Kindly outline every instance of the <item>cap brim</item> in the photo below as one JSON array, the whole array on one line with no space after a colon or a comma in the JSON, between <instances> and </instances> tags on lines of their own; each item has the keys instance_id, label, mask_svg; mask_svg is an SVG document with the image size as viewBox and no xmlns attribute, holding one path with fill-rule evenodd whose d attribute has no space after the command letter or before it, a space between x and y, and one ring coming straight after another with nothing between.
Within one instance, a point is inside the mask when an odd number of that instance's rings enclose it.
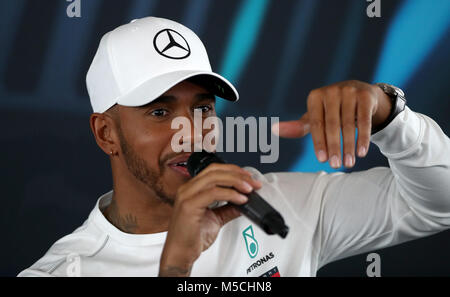
<instances>
[{"instance_id":1,"label":"cap brim","mask_svg":"<svg viewBox=\"0 0 450 297\"><path fill-rule=\"evenodd\" d=\"M190 71L183 70L168 73L149 79L127 94L117 99L117 104L125 106L135 107L145 105L153 101L158 98L174 86L183 81L189 79L193 82L201 85L207 89L210 92L217 96L230 101L236 101L239 99L239 95L237 91L231 83L223 77L213 72L203 71Z\"/></svg>"}]
</instances>

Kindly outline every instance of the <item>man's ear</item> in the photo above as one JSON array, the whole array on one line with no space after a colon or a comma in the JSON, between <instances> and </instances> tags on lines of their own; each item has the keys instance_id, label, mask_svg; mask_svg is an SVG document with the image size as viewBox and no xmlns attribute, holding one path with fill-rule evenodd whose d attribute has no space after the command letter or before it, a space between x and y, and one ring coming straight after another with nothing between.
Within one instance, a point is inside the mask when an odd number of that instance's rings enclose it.
<instances>
[{"instance_id":1,"label":"man's ear","mask_svg":"<svg viewBox=\"0 0 450 297\"><path fill-rule=\"evenodd\" d=\"M90 126L93 133L96 141L99 147L108 155L116 155L118 151L118 146L119 144L117 135L116 130L118 128L112 117L106 114L94 113L90 117Z\"/></svg>"}]
</instances>

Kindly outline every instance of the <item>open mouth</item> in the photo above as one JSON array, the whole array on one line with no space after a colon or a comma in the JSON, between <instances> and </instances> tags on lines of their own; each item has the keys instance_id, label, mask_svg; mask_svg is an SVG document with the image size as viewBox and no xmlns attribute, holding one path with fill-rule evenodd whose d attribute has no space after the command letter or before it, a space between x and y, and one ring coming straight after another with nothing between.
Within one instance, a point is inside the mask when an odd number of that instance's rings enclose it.
<instances>
[{"instance_id":1,"label":"open mouth","mask_svg":"<svg viewBox=\"0 0 450 297\"><path fill-rule=\"evenodd\" d=\"M172 169L177 173L184 177L190 177L190 175L187 169L187 161L190 155L191 154L185 154L174 158L175 159L170 160L168 166Z\"/></svg>"},{"instance_id":2,"label":"open mouth","mask_svg":"<svg viewBox=\"0 0 450 297\"><path fill-rule=\"evenodd\" d=\"M183 162L180 162L175 164L175 166L187 167L187 161Z\"/></svg>"}]
</instances>

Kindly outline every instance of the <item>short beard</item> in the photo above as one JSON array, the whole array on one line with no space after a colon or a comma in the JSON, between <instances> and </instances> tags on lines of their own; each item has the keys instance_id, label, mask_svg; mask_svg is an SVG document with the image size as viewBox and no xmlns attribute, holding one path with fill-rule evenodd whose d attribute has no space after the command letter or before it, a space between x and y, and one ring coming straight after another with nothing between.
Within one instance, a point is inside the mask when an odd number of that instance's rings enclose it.
<instances>
[{"instance_id":1,"label":"short beard","mask_svg":"<svg viewBox=\"0 0 450 297\"><path fill-rule=\"evenodd\" d=\"M161 179L163 175L165 170L165 166L158 161L160 174L146 165L145 160L138 156L138 155L128 143L125 138L119 124L118 130L118 134L120 142L121 149L128 169L135 177L137 179L146 185L150 190L154 191L157 197L161 202L166 203L173 206L175 198L169 195L164 191Z\"/></svg>"}]
</instances>

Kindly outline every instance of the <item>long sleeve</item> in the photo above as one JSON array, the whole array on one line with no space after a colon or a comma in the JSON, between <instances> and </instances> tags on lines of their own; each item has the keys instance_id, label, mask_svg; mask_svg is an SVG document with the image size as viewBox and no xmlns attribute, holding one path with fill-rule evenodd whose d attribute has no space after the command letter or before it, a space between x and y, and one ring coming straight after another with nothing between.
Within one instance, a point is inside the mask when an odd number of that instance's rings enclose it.
<instances>
[{"instance_id":1,"label":"long sleeve","mask_svg":"<svg viewBox=\"0 0 450 297\"><path fill-rule=\"evenodd\" d=\"M383 248L430 235L446 229L450 227L450 140L433 120L426 116L412 111L407 107L384 129L373 135L371 141L378 146L382 154L388 158L390 168L379 167L364 171L347 174L341 173L322 175L326 180L325 185L319 195L318 217L313 241L318 255L318 268L333 261L372 250Z\"/></svg>"}]
</instances>

